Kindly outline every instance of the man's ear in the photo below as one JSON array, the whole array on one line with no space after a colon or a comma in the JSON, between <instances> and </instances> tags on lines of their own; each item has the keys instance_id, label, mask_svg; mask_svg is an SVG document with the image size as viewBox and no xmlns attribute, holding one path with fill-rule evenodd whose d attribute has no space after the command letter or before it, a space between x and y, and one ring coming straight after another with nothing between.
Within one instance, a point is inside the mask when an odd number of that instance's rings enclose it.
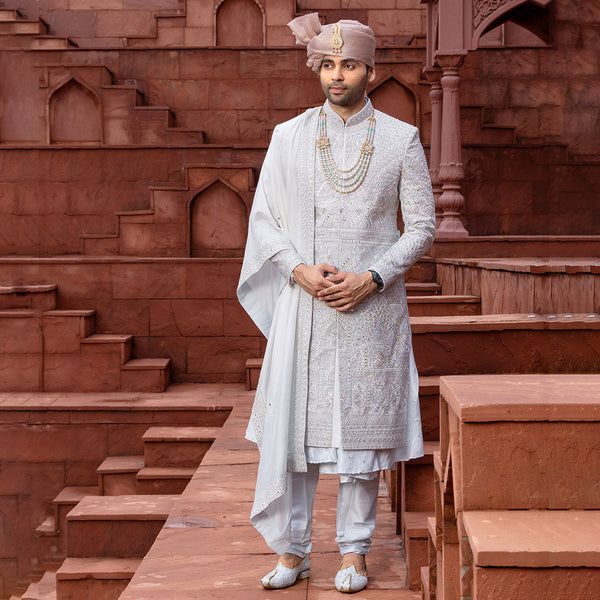
<instances>
[{"instance_id":1,"label":"man's ear","mask_svg":"<svg viewBox=\"0 0 600 600\"><path fill-rule=\"evenodd\" d=\"M368 82L371 83L374 81L376 74L376 73L374 68L370 68L369 71L368 78Z\"/></svg>"}]
</instances>

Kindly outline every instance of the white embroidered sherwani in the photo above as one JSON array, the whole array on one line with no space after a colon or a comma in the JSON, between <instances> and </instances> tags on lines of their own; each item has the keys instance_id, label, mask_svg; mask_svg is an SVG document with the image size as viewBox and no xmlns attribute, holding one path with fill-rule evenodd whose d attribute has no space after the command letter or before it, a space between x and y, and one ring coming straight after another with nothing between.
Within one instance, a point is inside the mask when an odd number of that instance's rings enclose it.
<instances>
[{"instance_id":1,"label":"white embroidered sherwani","mask_svg":"<svg viewBox=\"0 0 600 600\"><path fill-rule=\"evenodd\" d=\"M416 128L377 111L373 154L366 178L357 190L348 194L336 193L322 174L317 149L317 119L320 108L312 109L276 128L261 174L250 219L248 241L238 289L239 300L269 340L247 435L260 446L261 456L252 521L277 553L287 551L291 505L289 472L306 470L306 447L330 448L335 437L341 451L398 449L393 458L403 461L422 454L417 377L412 351L403 275L433 242L435 215L428 170ZM308 264L329 263L341 270L360 273L372 268L381 275L385 289L370 295L351 312L339 312L314 299L290 281L291 270L301 262ZM365 108L345 122L325 103L328 135L335 161L341 170L356 164L373 108L368 100ZM338 432L334 431L334 380L337 376L339 391ZM400 205L405 228L401 237L397 230L397 213Z\"/></svg>"}]
</instances>

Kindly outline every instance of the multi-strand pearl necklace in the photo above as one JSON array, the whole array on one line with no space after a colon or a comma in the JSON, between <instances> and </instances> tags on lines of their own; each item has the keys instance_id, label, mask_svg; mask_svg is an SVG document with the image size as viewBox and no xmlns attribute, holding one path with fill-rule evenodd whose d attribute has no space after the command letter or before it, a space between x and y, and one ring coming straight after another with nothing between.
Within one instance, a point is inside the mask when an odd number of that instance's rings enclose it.
<instances>
[{"instance_id":1,"label":"multi-strand pearl necklace","mask_svg":"<svg viewBox=\"0 0 600 600\"><path fill-rule=\"evenodd\" d=\"M372 153L374 148L373 143L376 120L372 114L368 119L367 135L360 152L360 156L354 166L347 170L339 169L333 156L327 134L327 124L325 111L321 109L318 120L318 138L317 142L322 170L330 186L339 193L351 193L360 187L367 173Z\"/></svg>"}]
</instances>

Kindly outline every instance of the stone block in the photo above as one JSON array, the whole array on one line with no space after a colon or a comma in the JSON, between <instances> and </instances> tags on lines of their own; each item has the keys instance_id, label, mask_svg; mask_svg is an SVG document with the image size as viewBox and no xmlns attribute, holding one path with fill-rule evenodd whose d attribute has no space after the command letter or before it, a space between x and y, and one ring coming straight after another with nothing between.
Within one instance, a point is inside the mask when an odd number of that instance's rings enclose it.
<instances>
[{"instance_id":1,"label":"stone block","mask_svg":"<svg viewBox=\"0 0 600 600\"><path fill-rule=\"evenodd\" d=\"M322 103L322 92L317 78L308 80L298 79L290 81L285 85L281 85L279 81L272 80L268 82L268 105L269 109L280 110L297 109L298 106L314 106Z\"/></svg>"},{"instance_id":2,"label":"stone block","mask_svg":"<svg viewBox=\"0 0 600 600\"><path fill-rule=\"evenodd\" d=\"M211 73L211 81L219 79L239 81L240 74L239 65L239 52L233 50L217 49L212 49L208 50L182 50L180 53L180 79L204 80L207 73ZM211 85L210 90L211 94L215 91Z\"/></svg>"},{"instance_id":3,"label":"stone block","mask_svg":"<svg viewBox=\"0 0 600 600\"><path fill-rule=\"evenodd\" d=\"M233 336L237 335L242 336L254 336L261 335L257 327L244 310L237 300L224 300L224 336Z\"/></svg>"},{"instance_id":4,"label":"stone block","mask_svg":"<svg viewBox=\"0 0 600 600\"><path fill-rule=\"evenodd\" d=\"M198 299L194 300L187 300L157 301L152 303L150 309L150 336L183 336L187 337L204 336L213 336L222 335L224 330L224 309L222 300Z\"/></svg>"},{"instance_id":5,"label":"stone block","mask_svg":"<svg viewBox=\"0 0 600 600\"><path fill-rule=\"evenodd\" d=\"M33 354L40 353L42 349L40 327L39 319L30 311L9 310L0 312L0 338L2 341L1 351L3 355L18 354Z\"/></svg>"},{"instance_id":6,"label":"stone block","mask_svg":"<svg viewBox=\"0 0 600 600\"><path fill-rule=\"evenodd\" d=\"M494 568L474 567L474 590L477 600L494 600L501 597L505 600L516 600L525 597L529 600L545 600L550 596L561 598L577 598L577 600L596 600L600 586L600 573L598 569L581 568L577 569L555 568L534 569Z\"/></svg>"},{"instance_id":7,"label":"stone block","mask_svg":"<svg viewBox=\"0 0 600 600\"><path fill-rule=\"evenodd\" d=\"M298 10L318 10L333 9L337 9L341 8L341 4L342 0L297 0L297 4Z\"/></svg>"},{"instance_id":8,"label":"stone block","mask_svg":"<svg viewBox=\"0 0 600 600\"><path fill-rule=\"evenodd\" d=\"M235 80L215 79L209 82L208 110L244 110L251 109L258 110L263 109L267 103L265 85L263 80L246 80L243 86L239 86L239 79Z\"/></svg>"},{"instance_id":9,"label":"stone block","mask_svg":"<svg viewBox=\"0 0 600 600\"><path fill-rule=\"evenodd\" d=\"M176 496L107 496L94 498L84 498L68 515L67 539L68 555L74 557L117 557L129 558L145 556L172 509Z\"/></svg>"},{"instance_id":10,"label":"stone block","mask_svg":"<svg viewBox=\"0 0 600 600\"><path fill-rule=\"evenodd\" d=\"M340 4L340 8L347 9L371 9L375 10L382 9L407 8L404 6L397 6L397 0L378 0L375 2L368 0L341 0ZM419 4L418 0L403 0L401 4L409 4L408 8L418 8Z\"/></svg>"},{"instance_id":11,"label":"stone block","mask_svg":"<svg viewBox=\"0 0 600 600\"><path fill-rule=\"evenodd\" d=\"M113 424L107 426L108 432L108 443L109 451L111 456L131 455L143 455L143 447L142 436L149 426L153 425L152 416L150 416L142 422L126 424Z\"/></svg>"},{"instance_id":12,"label":"stone block","mask_svg":"<svg viewBox=\"0 0 600 600\"><path fill-rule=\"evenodd\" d=\"M213 261L187 265L187 276L185 293L187 298L235 298L237 285L241 268L241 261L234 260L222 261Z\"/></svg>"},{"instance_id":13,"label":"stone block","mask_svg":"<svg viewBox=\"0 0 600 600\"><path fill-rule=\"evenodd\" d=\"M149 11L164 10L174 11L179 8L179 4L178 0L123 0L123 8L133 10L145 10Z\"/></svg>"},{"instance_id":14,"label":"stone block","mask_svg":"<svg viewBox=\"0 0 600 600\"><path fill-rule=\"evenodd\" d=\"M434 511L433 484L433 464L413 464L409 461L402 464L401 468L402 472L402 487L403 511L413 512Z\"/></svg>"},{"instance_id":15,"label":"stone block","mask_svg":"<svg viewBox=\"0 0 600 600\"><path fill-rule=\"evenodd\" d=\"M169 257L186 256L188 253L185 230L182 224L126 223L121 223L119 246L121 255L132 256L157 257Z\"/></svg>"},{"instance_id":16,"label":"stone block","mask_svg":"<svg viewBox=\"0 0 600 600\"><path fill-rule=\"evenodd\" d=\"M186 272L186 265L177 263L165 264L144 264L127 263L113 266L113 298L118 299L160 299L185 298Z\"/></svg>"},{"instance_id":17,"label":"stone block","mask_svg":"<svg viewBox=\"0 0 600 600\"><path fill-rule=\"evenodd\" d=\"M121 10L123 7L124 0L69 0L69 8L72 10Z\"/></svg>"},{"instance_id":18,"label":"stone block","mask_svg":"<svg viewBox=\"0 0 600 600\"><path fill-rule=\"evenodd\" d=\"M151 37L155 34L156 28L156 20L151 12L132 10L120 10L116 11L106 10L100 10L96 12L96 22L95 33L96 37L111 37L144 36Z\"/></svg>"},{"instance_id":19,"label":"stone block","mask_svg":"<svg viewBox=\"0 0 600 600\"><path fill-rule=\"evenodd\" d=\"M582 461L579 457L594 456L599 426L595 423L549 422L507 422L495 423L462 424L461 429L461 483L463 509L508 508L536 509L600 508L595 476L590 473L600 473L600 464L597 460L592 462ZM480 485L485 480L496 482L493 487Z\"/></svg>"},{"instance_id":20,"label":"stone block","mask_svg":"<svg viewBox=\"0 0 600 600\"><path fill-rule=\"evenodd\" d=\"M425 34L426 15L420 7L415 9L397 10L368 10L368 21L369 25L374 31L376 36L389 36L410 35Z\"/></svg>"},{"instance_id":21,"label":"stone block","mask_svg":"<svg viewBox=\"0 0 600 600\"><path fill-rule=\"evenodd\" d=\"M136 488L136 476L139 470L144 468L144 456L131 456L123 455L121 456L110 456L103 461L101 465L97 469L101 495L106 496L123 496L137 493Z\"/></svg>"},{"instance_id":22,"label":"stone block","mask_svg":"<svg viewBox=\"0 0 600 600\"><path fill-rule=\"evenodd\" d=\"M193 110L206 109L209 104L209 91L212 81L206 79L198 80L188 79L176 80L170 79L162 80L153 78L149 83L149 94L157 104L172 106L177 106L178 110Z\"/></svg>"},{"instance_id":23,"label":"stone block","mask_svg":"<svg viewBox=\"0 0 600 600\"><path fill-rule=\"evenodd\" d=\"M175 381L184 381L187 369L187 350L189 342L187 338L181 336L175 337L144 337L140 336L135 339L136 356L143 357L168 356L171 361L171 378Z\"/></svg>"},{"instance_id":24,"label":"stone block","mask_svg":"<svg viewBox=\"0 0 600 600\"><path fill-rule=\"evenodd\" d=\"M150 309L151 301L135 300L114 300L103 303L101 312L97 315L97 329L100 331L126 331L134 336L148 336L150 329Z\"/></svg>"},{"instance_id":25,"label":"stone block","mask_svg":"<svg viewBox=\"0 0 600 600\"><path fill-rule=\"evenodd\" d=\"M213 45L213 27L186 27L184 31L184 45L187 47L205 47ZM188 9L188 19L189 17L189 7Z\"/></svg>"},{"instance_id":26,"label":"stone block","mask_svg":"<svg viewBox=\"0 0 600 600\"><path fill-rule=\"evenodd\" d=\"M42 379L40 375L43 363L41 354L13 354L11 355L0 355L0 390L17 392L26 391L41 391L42 387Z\"/></svg>"},{"instance_id":27,"label":"stone block","mask_svg":"<svg viewBox=\"0 0 600 600\"><path fill-rule=\"evenodd\" d=\"M154 223L172 223L185 224L187 221L186 196L185 192L177 190L153 190L152 195L153 199L154 219Z\"/></svg>"},{"instance_id":28,"label":"stone block","mask_svg":"<svg viewBox=\"0 0 600 600\"><path fill-rule=\"evenodd\" d=\"M49 391L80 391L84 392L103 391L118 391L120 387L120 369L121 361L119 355L113 354L95 348L86 350L86 354L54 354L46 356L44 362L44 390Z\"/></svg>"},{"instance_id":29,"label":"stone block","mask_svg":"<svg viewBox=\"0 0 600 600\"><path fill-rule=\"evenodd\" d=\"M148 467L141 470L137 476L137 494L181 494L188 485L196 470L195 468L176 468L158 467L150 468Z\"/></svg>"},{"instance_id":30,"label":"stone block","mask_svg":"<svg viewBox=\"0 0 600 600\"><path fill-rule=\"evenodd\" d=\"M58 462L71 461L75 456L82 461L102 460L107 451L106 431L103 427L83 426L75 427L56 425L8 425L0 425L0 455L7 461L20 461L36 463L45 462Z\"/></svg>"},{"instance_id":31,"label":"stone block","mask_svg":"<svg viewBox=\"0 0 600 600\"><path fill-rule=\"evenodd\" d=\"M201 28L210 28L212 31L214 15L214 8L211 4L207 3L203 0L188 0L186 4L186 24L188 27ZM212 44L212 35L211 37L211 46Z\"/></svg>"},{"instance_id":32,"label":"stone block","mask_svg":"<svg viewBox=\"0 0 600 600\"><path fill-rule=\"evenodd\" d=\"M86 335L90 335L93 330L93 312L90 311L91 314L78 314L74 312L66 315L66 311L54 311L53 314L45 314L43 320L44 352L50 354L58 354L75 353L79 351L81 341Z\"/></svg>"},{"instance_id":33,"label":"stone block","mask_svg":"<svg viewBox=\"0 0 600 600\"><path fill-rule=\"evenodd\" d=\"M266 46L273 47L288 47L293 45L295 40L294 39L289 28L284 25L269 25L266 29Z\"/></svg>"},{"instance_id":34,"label":"stone block","mask_svg":"<svg viewBox=\"0 0 600 600\"><path fill-rule=\"evenodd\" d=\"M134 359L136 364L146 361L153 361L157 363L164 363L153 368L148 368L136 369L131 360L121 368L121 380L120 389L123 391L140 392L156 392L160 393L165 391L170 381L170 369L168 364L164 365L169 359Z\"/></svg>"},{"instance_id":35,"label":"stone block","mask_svg":"<svg viewBox=\"0 0 600 600\"><path fill-rule=\"evenodd\" d=\"M207 337L200 339L191 339L189 343L188 356L188 373L235 373L240 375L240 380L244 380L245 368L245 360L249 357L257 357L260 351L260 345L259 338L219 337Z\"/></svg>"},{"instance_id":36,"label":"stone block","mask_svg":"<svg viewBox=\"0 0 600 600\"><path fill-rule=\"evenodd\" d=\"M145 441L144 448L145 465L148 467L196 467L201 463L202 459L213 443L210 441Z\"/></svg>"},{"instance_id":37,"label":"stone block","mask_svg":"<svg viewBox=\"0 0 600 600\"><path fill-rule=\"evenodd\" d=\"M130 580L129 578L100 578L92 577L88 576L75 579L58 580L56 587L57 593L62 600L78 600L82 598L118 598L127 586Z\"/></svg>"},{"instance_id":38,"label":"stone block","mask_svg":"<svg viewBox=\"0 0 600 600\"><path fill-rule=\"evenodd\" d=\"M71 1L69 4L69 10L52 10L52 24L54 32L59 35L67 35L81 37L95 37L97 11L82 6L76 10L72 10ZM98 0L95 4L103 4L102 0ZM107 0L113 2L116 0ZM99 6L98 8L105 8Z\"/></svg>"}]
</instances>

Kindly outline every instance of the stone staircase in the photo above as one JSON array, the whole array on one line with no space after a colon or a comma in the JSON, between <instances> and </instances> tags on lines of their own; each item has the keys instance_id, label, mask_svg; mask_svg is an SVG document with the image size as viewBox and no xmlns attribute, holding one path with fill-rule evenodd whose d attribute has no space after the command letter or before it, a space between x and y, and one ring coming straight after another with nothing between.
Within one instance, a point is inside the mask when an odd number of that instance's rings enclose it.
<instances>
[{"instance_id":1,"label":"stone staircase","mask_svg":"<svg viewBox=\"0 0 600 600\"><path fill-rule=\"evenodd\" d=\"M49 34L49 26L42 18L34 19L25 19L17 8L0 8L0 49L18 49L55 50L72 48L78 45L69 38Z\"/></svg>"},{"instance_id":2,"label":"stone staircase","mask_svg":"<svg viewBox=\"0 0 600 600\"><path fill-rule=\"evenodd\" d=\"M4 341L0 350L0 391L62 391L101 392L118 391L163 392L170 381L170 360L166 358L134 358L133 353L133 336L125 334L96 333L94 327L95 310L65 310L56 308L57 285L16 286L0 286L0 338Z\"/></svg>"},{"instance_id":3,"label":"stone staircase","mask_svg":"<svg viewBox=\"0 0 600 600\"><path fill-rule=\"evenodd\" d=\"M421 569L422 600L456 600L467 597L477 600L497 598L543 600L552 596L582 600L597 598L600 587L600 510L598 444L600 429L600 406L597 392L600 380L597 375L495 375L446 377L441 379L441 446L434 454L435 476L435 516L428 519L428 564ZM484 479L494 485L481 485Z\"/></svg>"},{"instance_id":4,"label":"stone staircase","mask_svg":"<svg viewBox=\"0 0 600 600\"><path fill-rule=\"evenodd\" d=\"M546 314L523 313L481 314L482 304L479 295L455 295L466 292L485 294L486 310L499 294L509 298L509 289L513 290L512 304L506 301L509 308L523 306L522 292L530 289L533 298L532 285L512 284L503 277L517 277L524 273L562 275L571 277L574 294L577 285L589 288L589 282L578 282L581 275L591 276L597 272L596 261L588 259L574 259L536 267L524 267L537 261L533 259L493 259L488 261L492 266L505 269L505 273L494 285L472 270L480 265L476 259L444 260L438 265L432 259L424 258L405 276L415 357L420 375L420 400L425 449L423 457L397 465L396 471L385 473L393 509L396 513L396 530L403 537L410 587L414 590L424 589L430 599L434 583L421 578L421 569L427 565L431 523L435 513L434 486L436 457L440 450L439 383L441 376L486 373L544 373L551 377L553 373L597 373L600 369L600 316L593 312ZM553 307L557 294L555 285L543 282L538 284L537 305L544 310ZM248 389L257 387L262 359L249 359L246 364ZM441 286L436 283L436 266L441 266L440 275ZM597 305L592 301L580 306L590 310Z\"/></svg>"},{"instance_id":5,"label":"stone staircase","mask_svg":"<svg viewBox=\"0 0 600 600\"><path fill-rule=\"evenodd\" d=\"M220 427L159 426L148 428L142 437L144 456L109 456L97 469L99 486L67 486L52 500L50 514L36 530L36 535L51 541L51 550L42 563L47 569L39 580L31 584L20 599L33 600L116 600L125 588L165 522L176 500L185 488L220 431Z\"/></svg>"},{"instance_id":6,"label":"stone staircase","mask_svg":"<svg viewBox=\"0 0 600 600\"><path fill-rule=\"evenodd\" d=\"M188 257L198 253L195 249L194 227L189 225L192 220L190 193L200 193L212 187L216 182L222 184L238 197L238 201L244 205L244 223L251 206L251 198L257 182L253 165L240 163L235 165L213 164L184 165L184 185L166 186L157 186L149 188L149 203L147 208L116 213L115 233L86 233L81 236L81 254L85 256L112 255L155 257ZM227 214L223 216L222 230L230 225ZM235 255L241 256L243 249L243 243ZM239 237L239 231L232 231L233 236ZM193 230L187 235L181 235L186 231Z\"/></svg>"}]
</instances>

